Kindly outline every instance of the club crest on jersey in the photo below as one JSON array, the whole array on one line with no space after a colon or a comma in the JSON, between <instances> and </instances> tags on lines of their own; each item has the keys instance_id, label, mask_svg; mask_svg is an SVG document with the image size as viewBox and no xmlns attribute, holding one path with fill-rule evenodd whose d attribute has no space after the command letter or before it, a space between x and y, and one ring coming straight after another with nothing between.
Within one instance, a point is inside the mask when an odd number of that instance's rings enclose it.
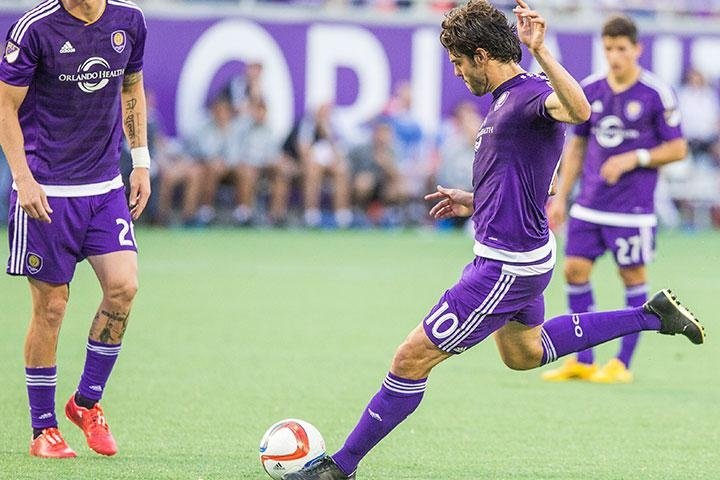
<instances>
[{"instance_id":1,"label":"club crest on jersey","mask_svg":"<svg viewBox=\"0 0 720 480\"><path fill-rule=\"evenodd\" d=\"M26 261L27 269L30 274L36 274L41 270L43 265L43 261L42 257L35 253L29 252L27 255Z\"/></svg>"},{"instance_id":2,"label":"club crest on jersey","mask_svg":"<svg viewBox=\"0 0 720 480\"><path fill-rule=\"evenodd\" d=\"M641 102L635 100L631 100L626 103L625 108L625 115L628 120L633 121L637 120L641 116L643 109Z\"/></svg>"},{"instance_id":3,"label":"club crest on jersey","mask_svg":"<svg viewBox=\"0 0 720 480\"><path fill-rule=\"evenodd\" d=\"M111 38L111 42L114 49L117 53L122 53L126 45L127 40L127 36L124 30L117 30L112 33Z\"/></svg>"},{"instance_id":4,"label":"club crest on jersey","mask_svg":"<svg viewBox=\"0 0 720 480\"><path fill-rule=\"evenodd\" d=\"M6 45L4 57L8 63L13 63L17 60L20 51L20 47L16 45L12 42L8 41Z\"/></svg>"},{"instance_id":5,"label":"club crest on jersey","mask_svg":"<svg viewBox=\"0 0 720 480\"><path fill-rule=\"evenodd\" d=\"M509 96L510 91L504 91L500 96L495 103L494 108L493 106L493 111L497 111L500 107L501 108L508 98Z\"/></svg>"}]
</instances>

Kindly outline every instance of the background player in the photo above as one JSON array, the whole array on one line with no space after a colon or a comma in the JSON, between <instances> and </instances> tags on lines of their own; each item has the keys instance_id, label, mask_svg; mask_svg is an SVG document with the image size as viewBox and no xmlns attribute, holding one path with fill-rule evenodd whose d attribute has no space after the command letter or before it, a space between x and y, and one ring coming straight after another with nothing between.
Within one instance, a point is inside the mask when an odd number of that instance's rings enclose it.
<instances>
[{"instance_id":1,"label":"background player","mask_svg":"<svg viewBox=\"0 0 720 480\"><path fill-rule=\"evenodd\" d=\"M135 4L126 0L48 0L27 12L10 29L0 72L0 141L10 166L14 182L10 209L8 274L28 277L32 301L32 314L25 345L26 379L33 432L30 455L59 458L76 456L60 434L55 414L56 356L57 340L69 295L69 285L77 262L87 257L98 278L104 295L90 328L85 365L76 394L66 402L66 415L84 431L89 446L98 453L112 456L118 450L99 403L120 348L137 285L137 258L132 222L140 216L150 196L149 165L146 134L146 108L142 75L142 64L146 31L143 14ZM119 157L123 128L132 151L134 168L130 178L130 210L126 201L119 168Z\"/></svg>"},{"instance_id":2,"label":"background player","mask_svg":"<svg viewBox=\"0 0 720 480\"><path fill-rule=\"evenodd\" d=\"M618 311L559 316L544 323L543 291L549 283L555 258L555 244L543 211L564 140L564 130L560 122L583 123L590 117L590 107L579 85L551 55L544 44L545 20L520 0L515 10L518 36L501 12L484 0L476 0L452 10L445 17L440 38L458 75L474 95L493 94L492 104L478 134L473 171L473 192L442 188L425 198L439 201L430 211L437 219L472 215L475 228L475 259L465 267L459 282L444 293L437 305L399 347L380 391L373 397L342 448L336 453L284 478L288 480L330 480L354 478L358 463L374 446L417 408L424 394L429 373L439 363L474 346L493 332L503 361L512 369L532 369L563 356L635 331L654 330L670 334L684 332L694 343L703 343L703 331L693 316L673 299L667 291L661 291L644 307ZM548 78L525 73L519 65L522 40L546 73Z\"/></svg>"},{"instance_id":3,"label":"background player","mask_svg":"<svg viewBox=\"0 0 720 480\"><path fill-rule=\"evenodd\" d=\"M642 306L647 299L648 286L645 265L653 259L657 219L654 214L654 191L658 175L657 167L685 158L687 145L681 134L678 106L673 91L653 74L641 68L638 62L642 49L635 24L627 17L617 16L609 19L602 28L602 39L609 70L607 74L592 75L583 82L583 89L592 107L591 120L574 128L574 135L567 145L561 168L557 195L553 199L547 211L552 224L559 227L565 220L567 203L577 179L582 175L578 197L570 210L564 269L570 313L593 311L594 305L590 277L594 261L606 251L612 252L625 288L626 305L630 308ZM619 353L599 370L594 362L592 348L577 354L577 360L569 358L560 368L543 373L544 380L558 381L581 379L604 383L631 382L630 364L640 333L633 333L622 338Z\"/></svg>"}]
</instances>

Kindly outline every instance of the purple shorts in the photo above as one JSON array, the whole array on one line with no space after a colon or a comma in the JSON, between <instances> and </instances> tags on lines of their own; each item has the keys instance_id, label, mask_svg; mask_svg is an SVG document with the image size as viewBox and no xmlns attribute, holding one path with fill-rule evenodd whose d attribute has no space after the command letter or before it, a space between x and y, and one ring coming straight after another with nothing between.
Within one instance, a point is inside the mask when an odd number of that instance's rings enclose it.
<instances>
[{"instance_id":1,"label":"purple shorts","mask_svg":"<svg viewBox=\"0 0 720 480\"><path fill-rule=\"evenodd\" d=\"M552 270L542 274L530 276L518 276L505 271L501 262L480 257L476 257L473 262L466 266L458 283L445 292L439 301L422 323L426 334L431 341L442 350L451 353L461 353L477 344L511 320L517 321L531 327L542 324L544 320L544 301L543 292L549 283L552 275Z\"/></svg>"},{"instance_id":2,"label":"purple shorts","mask_svg":"<svg viewBox=\"0 0 720 480\"><path fill-rule=\"evenodd\" d=\"M50 225L29 217L19 206L16 191L11 191L8 231L9 235L10 253L7 268L7 274L26 276L54 284L67 284L73 277L76 264L87 257L125 250L137 251L131 217L122 187L104 194L82 197L47 197L52 210Z\"/></svg>"},{"instance_id":3,"label":"purple shorts","mask_svg":"<svg viewBox=\"0 0 720 480\"><path fill-rule=\"evenodd\" d=\"M602 225L570 217L568 224L567 239L565 249L566 256L572 256L586 258L593 261L608 251L612 251L616 264L620 267L629 267L649 264L653 260L655 252L655 239L656 227L622 227Z\"/></svg>"}]
</instances>

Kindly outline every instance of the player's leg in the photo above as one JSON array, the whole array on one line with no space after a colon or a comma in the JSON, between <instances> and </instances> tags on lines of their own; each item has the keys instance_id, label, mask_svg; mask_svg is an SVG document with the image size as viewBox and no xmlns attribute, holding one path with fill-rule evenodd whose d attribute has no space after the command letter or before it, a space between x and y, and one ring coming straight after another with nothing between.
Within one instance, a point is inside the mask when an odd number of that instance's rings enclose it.
<instances>
[{"instance_id":1,"label":"player's leg","mask_svg":"<svg viewBox=\"0 0 720 480\"><path fill-rule=\"evenodd\" d=\"M631 333L647 330L653 330L663 334L673 335L680 334L686 336L692 343L699 344L704 342L704 333L703 328L692 314L667 290L661 290L640 308L566 315L555 317L539 325L535 320L541 310L537 304L532 304L516 316L517 321L509 322L494 334L502 358L510 368L523 370L537 367L552 362L565 355L595 346Z\"/></svg>"},{"instance_id":2,"label":"player's leg","mask_svg":"<svg viewBox=\"0 0 720 480\"><path fill-rule=\"evenodd\" d=\"M28 277L32 303L32 313L26 338L24 356L27 389L33 433L30 449L30 455L54 458L74 457L75 453L67 445L57 429L57 421L55 413L55 393L57 378L56 356L57 340L69 295L68 285L73 276L80 245L77 238L84 229L81 204L69 205L73 200L54 197L47 198L53 210L52 223L45 223L31 218L20 208L17 193L14 189L10 194L9 236L10 254L7 265L7 274Z\"/></svg>"},{"instance_id":3,"label":"player's leg","mask_svg":"<svg viewBox=\"0 0 720 480\"><path fill-rule=\"evenodd\" d=\"M599 225L572 218L568 222L567 242L565 248L564 274L566 283L569 313L582 313L594 310L595 306L590 278L595 259L603 254L606 248ZM578 353L576 358L569 357L557 368L543 373L542 378L547 381L588 380L597 370L597 366L594 362L594 354L591 348Z\"/></svg>"},{"instance_id":4,"label":"player's leg","mask_svg":"<svg viewBox=\"0 0 720 480\"><path fill-rule=\"evenodd\" d=\"M91 326L86 346L86 359L76 392L67 402L65 410L67 417L82 429L91 448L101 454L112 455L118 451L99 402L105 391L106 384L121 350L122 341L128 321L131 306L138 288L136 245L130 215L122 191L118 189L103 195L91 197L93 204L93 215L88 227L82 253L86 256L98 279L102 290L102 299Z\"/></svg>"},{"instance_id":5,"label":"player's leg","mask_svg":"<svg viewBox=\"0 0 720 480\"><path fill-rule=\"evenodd\" d=\"M647 295L648 291L646 269L645 265L651 262L654 255L654 227L603 227L603 236L608 247L612 252L625 288L625 303L628 308L635 308L641 306L647 301ZM628 383L633 381L630 363L640 337L639 331L622 337L619 353L592 376L591 381L602 383Z\"/></svg>"},{"instance_id":6,"label":"player's leg","mask_svg":"<svg viewBox=\"0 0 720 480\"><path fill-rule=\"evenodd\" d=\"M29 282L32 301L32 313L24 347L26 382L30 409L31 423L33 430L33 439L30 449L30 455L54 458L75 458L75 452L71 450L57 430L58 426L55 410L55 394L57 379L56 352L59 333L68 301L69 291L67 284L51 284L30 278Z\"/></svg>"}]
</instances>

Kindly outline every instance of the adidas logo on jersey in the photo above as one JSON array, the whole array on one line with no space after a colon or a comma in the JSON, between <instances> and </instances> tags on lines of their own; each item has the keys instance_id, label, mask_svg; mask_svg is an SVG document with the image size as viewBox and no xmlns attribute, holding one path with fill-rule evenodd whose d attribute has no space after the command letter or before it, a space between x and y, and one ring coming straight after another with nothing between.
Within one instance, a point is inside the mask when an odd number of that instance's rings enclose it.
<instances>
[{"instance_id":1,"label":"adidas logo on jersey","mask_svg":"<svg viewBox=\"0 0 720 480\"><path fill-rule=\"evenodd\" d=\"M69 41L66 41L60 50L60 53L74 53L75 51L74 47L72 45Z\"/></svg>"}]
</instances>

